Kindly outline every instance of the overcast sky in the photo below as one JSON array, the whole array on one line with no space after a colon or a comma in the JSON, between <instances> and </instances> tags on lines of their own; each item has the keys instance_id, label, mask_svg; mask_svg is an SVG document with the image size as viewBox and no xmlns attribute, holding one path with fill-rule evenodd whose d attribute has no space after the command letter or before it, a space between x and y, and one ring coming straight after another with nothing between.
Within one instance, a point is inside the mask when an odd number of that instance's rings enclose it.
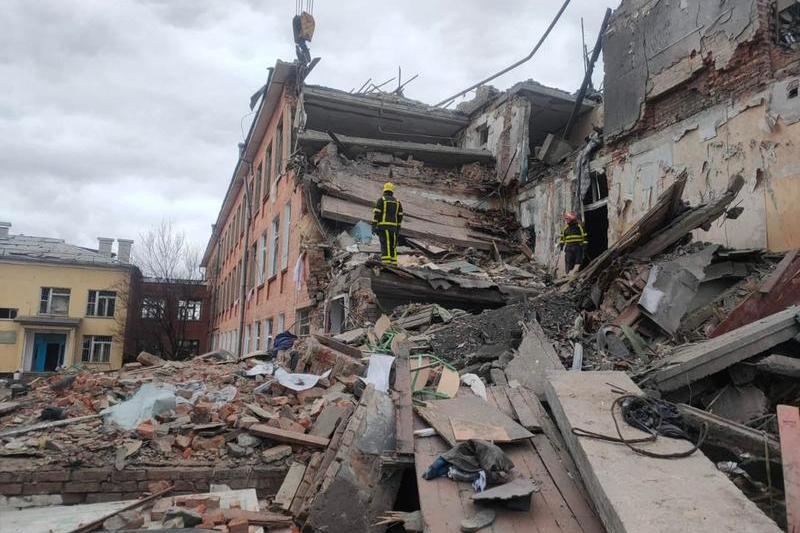
<instances>
[{"instance_id":1,"label":"overcast sky","mask_svg":"<svg viewBox=\"0 0 800 533\"><path fill-rule=\"evenodd\" d=\"M267 70L277 59L294 60L291 20L296 3L289 0L5 0L0 15L0 182L4 199L0 219L13 223L11 232L63 238L80 245L96 246L96 236L134 239L164 218L170 218L199 248L204 248L235 164L238 145L250 124L249 96L265 82ZM323 58L307 81L344 90L360 87L368 78L383 81L394 76L401 65L404 78L420 74L405 90L406 96L432 104L527 55L558 9L558 3L541 0L452 1L410 0L399 2L317 0L314 6L316 29L310 52ZM618 6L618 0L573 0L539 53L529 62L492 83L502 89L529 78L574 92L582 78L580 18L584 17L587 46L593 45L605 8ZM595 71L595 85L602 82L602 66Z\"/></svg>"}]
</instances>

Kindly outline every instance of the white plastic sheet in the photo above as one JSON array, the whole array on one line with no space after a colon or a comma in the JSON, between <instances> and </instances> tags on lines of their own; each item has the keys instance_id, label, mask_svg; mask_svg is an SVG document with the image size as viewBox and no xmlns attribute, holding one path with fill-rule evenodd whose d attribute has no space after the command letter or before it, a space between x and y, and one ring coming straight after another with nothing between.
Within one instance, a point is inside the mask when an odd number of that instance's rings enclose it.
<instances>
[{"instance_id":1,"label":"white plastic sheet","mask_svg":"<svg viewBox=\"0 0 800 533\"><path fill-rule=\"evenodd\" d=\"M375 389L382 392L388 392L389 384L389 377L392 365L394 360L394 356L376 354L372 354L369 359L369 365L367 371L367 375L364 380L366 383L374 385Z\"/></svg>"},{"instance_id":2,"label":"white plastic sheet","mask_svg":"<svg viewBox=\"0 0 800 533\"><path fill-rule=\"evenodd\" d=\"M141 423L156 416L161 413L174 409L176 405L176 397L174 391L170 388L149 383L142 385L139 389L130 399L101 411L105 421L114 423L127 430L133 430Z\"/></svg>"},{"instance_id":3,"label":"white plastic sheet","mask_svg":"<svg viewBox=\"0 0 800 533\"><path fill-rule=\"evenodd\" d=\"M482 398L483 400L487 400L485 384L482 381L479 376L471 373L463 374L460 379L462 383L470 387L473 393L478 396Z\"/></svg>"},{"instance_id":4,"label":"white plastic sheet","mask_svg":"<svg viewBox=\"0 0 800 533\"><path fill-rule=\"evenodd\" d=\"M257 361L256 365L246 371L246 375L249 376L268 375L272 375L275 369L274 364L267 362Z\"/></svg>"},{"instance_id":5,"label":"white plastic sheet","mask_svg":"<svg viewBox=\"0 0 800 533\"><path fill-rule=\"evenodd\" d=\"M322 379L327 378L330 374L330 369L321 375L306 374L298 373L290 373L281 368L277 368L274 373L275 377L281 385L297 392L306 390L315 386L321 378Z\"/></svg>"}]
</instances>

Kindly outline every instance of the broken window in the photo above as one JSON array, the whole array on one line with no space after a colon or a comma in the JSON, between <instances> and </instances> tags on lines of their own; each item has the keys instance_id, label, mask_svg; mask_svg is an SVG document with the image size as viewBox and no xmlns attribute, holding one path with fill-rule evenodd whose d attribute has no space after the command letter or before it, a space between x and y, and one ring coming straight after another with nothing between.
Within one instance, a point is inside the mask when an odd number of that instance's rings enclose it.
<instances>
[{"instance_id":1,"label":"broken window","mask_svg":"<svg viewBox=\"0 0 800 533\"><path fill-rule=\"evenodd\" d=\"M263 349L267 350L272 348L273 344L273 322L271 318L263 321L263 330L264 344Z\"/></svg>"},{"instance_id":2,"label":"broken window","mask_svg":"<svg viewBox=\"0 0 800 533\"><path fill-rule=\"evenodd\" d=\"M259 164L254 178L254 189L253 201L254 207L253 212L256 213L259 211L261 204L261 190L263 169L262 164Z\"/></svg>"},{"instance_id":3,"label":"broken window","mask_svg":"<svg viewBox=\"0 0 800 533\"><path fill-rule=\"evenodd\" d=\"M777 0L776 19L776 31L778 43L794 50L800 50L800 4L795 0Z\"/></svg>"},{"instance_id":4,"label":"broken window","mask_svg":"<svg viewBox=\"0 0 800 533\"><path fill-rule=\"evenodd\" d=\"M335 335L342 333L344 330L347 317L347 301L348 295L343 294L331 300L328 305L328 333Z\"/></svg>"},{"instance_id":5,"label":"broken window","mask_svg":"<svg viewBox=\"0 0 800 533\"><path fill-rule=\"evenodd\" d=\"M267 263L267 251L268 245L267 232L265 231L261 236L258 242L259 249L257 251L257 263L256 267L258 272L258 283L261 284L265 281L265 271Z\"/></svg>"},{"instance_id":6,"label":"broken window","mask_svg":"<svg viewBox=\"0 0 800 533\"><path fill-rule=\"evenodd\" d=\"M477 131L478 133L480 146L485 147L487 146L489 137L489 128L487 123L483 125L478 127Z\"/></svg>"},{"instance_id":7,"label":"broken window","mask_svg":"<svg viewBox=\"0 0 800 533\"><path fill-rule=\"evenodd\" d=\"M798 97L798 91L800 88L800 80L795 79L790 82L787 86L787 98L790 99Z\"/></svg>"},{"instance_id":8,"label":"broken window","mask_svg":"<svg viewBox=\"0 0 800 533\"><path fill-rule=\"evenodd\" d=\"M105 291L91 290L88 292L87 313L86 311L87 316L113 317L115 312L116 291Z\"/></svg>"},{"instance_id":9,"label":"broken window","mask_svg":"<svg viewBox=\"0 0 800 533\"><path fill-rule=\"evenodd\" d=\"M306 336L310 334L310 311L308 308L306 308L297 310L296 321L297 326L296 328L296 332L298 336Z\"/></svg>"},{"instance_id":10,"label":"broken window","mask_svg":"<svg viewBox=\"0 0 800 533\"><path fill-rule=\"evenodd\" d=\"M40 306L39 313L42 314L67 315L69 310L70 290L71 289L42 287L41 292Z\"/></svg>"},{"instance_id":11,"label":"broken window","mask_svg":"<svg viewBox=\"0 0 800 533\"><path fill-rule=\"evenodd\" d=\"M265 198L269 196L271 187L272 167L272 159L271 152L272 146L268 145L265 151L264 164L264 169L263 178L264 182L263 193Z\"/></svg>"},{"instance_id":12,"label":"broken window","mask_svg":"<svg viewBox=\"0 0 800 533\"><path fill-rule=\"evenodd\" d=\"M178 341L178 358L186 358L199 355L200 345L200 341L195 339L182 339Z\"/></svg>"},{"instance_id":13,"label":"broken window","mask_svg":"<svg viewBox=\"0 0 800 533\"><path fill-rule=\"evenodd\" d=\"M179 300L178 306L179 310L178 316L180 320L200 321L202 301L200 300Z\"/></svg>"},{"instance_id":14,"label":"broken window","mask_svg":"<svg viewBox=\"0 0 800 533\"><path fill-rule=\"evenodd\" d=\"M145 319L158 319L163 317L166 305L165 299L161 299L145 297L142 301L141 312L141 317Z\"/></svg>"},{"instance_id":15,"label":"broken window","mask_svg":"<svg viewBox=\"0 0 800 533\"><path fill-rule=\"evenodd\" d=\"M0 320L12 320L16 318L18 309L14 308L0 308Z\"/></svg>"},{"instance_id":16,"label":"broken window","mask_svg":"<svg viewBox=\"0 0 800 533\"><path fill-rule=\"evenodd\" d=\"M275 167L276 183L281 177L283 169L282 165L283 161L283 125L281 120L276 129L276 134L274 144L275 149L274 152Z\"/></svg>"},{"instance_id":17,"label":"broken window","mask_svg":"<svg viewBox=\"0 0 800 533\"><path fill-rule=\"evenodd\" d=\"M105 363L109 362L110 358L112 343L112 336L83 336L82 355L81 361L85 362L100 363Z\"/></svg>"},{"instance_id":18,"label":"broken window","mask_svg":"<svg viewBox=\"0 0 800 533\"><path fill-rule=\"evenodd\" d=\"M281 269L285 271L288 267L289 247L289 242L291 222L291 202L287 201L284 207L284 234L281 249Z\"/></svg>"},{"instance_id":19,"label":"broken window","mask_svg":"<svg viewBox=\"0 0 800 533\"><path fill-rule=\"evenodd\" d=\"M253 325L254 331L253 343L253 347L254 351L261 350L261 324L259 321L255 321Z\"/></svg>"},{"instance_id":20,"label":"broken window","mask_svg":"<svg viewBox=\"0 0 800 533\"><path fill-rule=\"evenodd\" d=\"M275 217L272 222L271 229L272 240L270 244L269 255L269 266L268 277L270 278L277 275L279 234L280 224L279 217Z\"/></svg>"}]
</instances>

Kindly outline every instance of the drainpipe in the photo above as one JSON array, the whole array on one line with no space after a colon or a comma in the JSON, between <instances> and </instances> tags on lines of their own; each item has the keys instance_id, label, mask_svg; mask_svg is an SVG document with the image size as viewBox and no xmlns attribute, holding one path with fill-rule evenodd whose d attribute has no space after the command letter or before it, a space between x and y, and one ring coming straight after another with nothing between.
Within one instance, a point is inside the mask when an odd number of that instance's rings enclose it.
<instances>
[{"instance_id":1,"label":"drainpipe","mask_svg":"<svg viewBox=\"0 0 800 533\"><path fill-rule=\"evenodd\" d=\"M252 214L250 192L246 176L252 173L252 163L243 159L241 161L251 167L247 175L241 179L244 181L245 201L246 212L244 238L242 256L242 262L240 290L240 298L239 311L240 315L239 324L239 333L237 343L237 353L240 357L244 355L242 351L245 317L246 285L248 273L248 265L250 226Z\"/></svg>"}]
</instances>

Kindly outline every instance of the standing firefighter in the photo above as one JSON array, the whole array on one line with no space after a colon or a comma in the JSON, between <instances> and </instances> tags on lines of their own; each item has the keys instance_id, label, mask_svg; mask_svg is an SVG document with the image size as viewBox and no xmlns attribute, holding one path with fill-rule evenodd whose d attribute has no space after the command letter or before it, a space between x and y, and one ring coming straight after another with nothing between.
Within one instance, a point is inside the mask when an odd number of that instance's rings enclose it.
<instances>
[{"instance_id":1,"label":"standing firefighter","mask_svg":"<svg viewBox=\"0 0 800 533\"><path fill-rule=\"evenodd\" d=\"M392 265L397 265L397 240L403 217L402 203L394 197L394 185L390 182L386 182L383 188L383 195L377 200L375 208L373 210L373 230L377 232L380 239L381 247L381 259L382 263Z\"/></svg>"},{"instance_id":2,"label":"standing firefighter","mask_svg":"<svg viewBox=\"0 0 800 533\"><path fill-rule=\"evenodd\" d=\"M566 224L561 233L560 242L560 246L564 248L565 252L565 265L567 273L571 272L576 265L580 266L583 260L588 242L588 236L583 226L578 220L576 213L572 212L568 212L564 214L564 220Z\"/></svg>"}]
</instances>

